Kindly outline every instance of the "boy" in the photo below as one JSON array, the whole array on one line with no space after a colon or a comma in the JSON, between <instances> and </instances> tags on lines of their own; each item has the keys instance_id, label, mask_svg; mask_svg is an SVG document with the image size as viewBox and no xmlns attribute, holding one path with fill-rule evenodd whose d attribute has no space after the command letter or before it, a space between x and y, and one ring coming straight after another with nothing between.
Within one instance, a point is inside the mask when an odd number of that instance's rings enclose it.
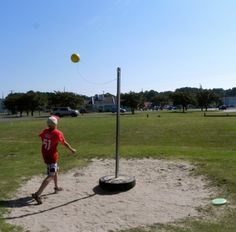
<instances>
[{"instance_id":1,"label":"boy","mask_svg":"<svg viewBox=\"0 0 236 232\"><path fill-rule=\"evenodd\" d=\"M44 160L44 161L47 165L47 176L43 181L37 192L33 193L32 196L37 202L38 204L42 204L41 195L44 190L49 183L54 179L54 183L55 187L54 186L55 193L62 190L62 188L58 186L57 180L57 176L58 164L57 166L58 158L59 154L58 153L57 147L59 142L61 143L73 153L77 151L73 148L72 148L70 144L65 140L63 132L57 129L58 119L56 116L52 116L48 118L47 122L48 128L44 129L39 135L41 137L42 143L42 147L41 149Z\"/></svg>"}]
</instances>

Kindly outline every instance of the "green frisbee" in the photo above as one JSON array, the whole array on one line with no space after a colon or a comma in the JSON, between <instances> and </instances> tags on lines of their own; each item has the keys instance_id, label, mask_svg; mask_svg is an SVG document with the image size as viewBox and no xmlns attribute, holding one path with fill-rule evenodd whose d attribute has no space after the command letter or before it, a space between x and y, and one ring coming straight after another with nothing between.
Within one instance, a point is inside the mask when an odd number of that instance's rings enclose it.
<instances>
[{"instance_id":1,"label":"green frisbee","mask_svg":"<svg viewBox=\"0 0 236 232\"><path fill-rule=\"evenodd\" d=\"M226 203L228 201L226 199L222 198L216 198L212 200L212 204L215 205L222 205Z\"/></svg>"}]
</instances>

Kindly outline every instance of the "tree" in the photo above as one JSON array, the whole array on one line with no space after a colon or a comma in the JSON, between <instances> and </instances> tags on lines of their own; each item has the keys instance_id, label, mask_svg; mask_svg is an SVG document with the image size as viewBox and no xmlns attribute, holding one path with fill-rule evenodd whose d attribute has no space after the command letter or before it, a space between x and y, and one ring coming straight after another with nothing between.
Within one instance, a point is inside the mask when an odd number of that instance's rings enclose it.
<instances>
[{"instance_id":1,"label":"tree","mask_svg":"<svg viewBox=\"0 0 236 232\"><path fill-rule=\"evenodd\" d=\"M226 96L227 92L227 90L225 91L224 89L220 88L213 88L212 91L220 98L224 98L222 97ZM201 85L200 88L202 88ZM236 94L234 95L235 97L236 95Z\"/></svg>"},{"instance_id":2,"label":"tree","mask_svg":"<svg viewBox=\"0 0 236 232\"><path fill-rule=\"evenodd\" d=\"M23 110L24 112L27 108L26 103L26 98L24 93L12 93L14 94L10 94L5 98L4 102L4 106L13 114L17 114L15 113L20 112L20 116L22 116Z\"/></svg>"},{"instance_id":3,"label":"tree","mask_svg":"<svg viewBox=\"0 0 236 232\"><path fill-rule=\"evenodd\" d=\"M170 98L173 100L173 104L176 105L181 105L182 107L183 112L185 112L185 110L187 110L188 105L192 103L193 103L193 98L191 94L187 92L186 92L177 91L172 94L171 94Z\"/></svg>"},{"instance_id":4,"label":"tree","mask_svg":"<svg viewBox=\"0 0 236 232\"><path fill-rule=\"evenodd\" d=\"M14 93L14 94L12 93L10 94L4 99L3 104L7 110L8 110L12 113L10 114L15 114L17 113L17 109L16 100L18 98L18 94Z\"/></svg>"},{"instance_id":5,"label":"tree","mask_svg":"<svg viewBox=\"0 0 236 232\"><path fill-rule=\"evenodd\" d=\"M202 112L204 107L206 112L210 104L213 104L211 103L219 101L219 97L214 91L205 89L204 88L203 90L201 86L200 88L196 94L196 99L198 104L201 109Z\"/></svg>"},{"instance_id":6,"label":"tree","mask_svg":"<svg viewBox=\"0 0 236 232\"><path fill-rule=\"evenodd\" d=\"M71 92L61 92L57 91L59 92L50 93L48 97L49 102L49 106L53 107L57 107L68 106L75 109L76 108L77 108L84 104L84 100L81 96Z\"/></svg>"},{"instance_id":7,"label":"tree","mask_svg":"<svg viewBox=\"0 0 236 232\"><path fill-rule=\"evenodd\" d=\"M29 114L29 112L31 112L31 116L35 115L34 114L34 112L39 106L39 98L37 94L33 91L28 91L25 95L24 93L23 99L24 97L24 108L27 113L27 117Z\"/></svg>"},{"instance_id":8,"label":"tree","mask_svg":"<svg viewBox=\"0 0 236 232\"><path fill-rule=\"evenodd\" d=\"M160 106L160 107L162 110L164 106L169 104L169 94L161 93L152 98L152 100L151 100L155 106Z\"/></svg>"},{"instance_id":9,"label":"tree","mask_svg":"<svg viewBox=\"0 0 236 232\"><path fill-rule=\"evenodd\" d=\"M151 98L152 100L155 96L159 95L157 94L159 93L153 90L149 90L151 91L145 91L140 93L144 96L144 97L146 100L147 101L151 101Z\"/></svg>"},{"instance_id":10,"label":"tree","mask_svg":"<svg viewBox=\"0 0 236 232\"><path fill-rule=\"evenodd\" d=\"M40 92L36 92L36 97L38 100L38 105L37 109L39 113L39 115L42 110L44 110L45 111L49 109L48 104L48 97L49 93Z\"/></svg>"},{"instance_id":11,"label":"tree","mask_svg":"<svg viewBox=\"0 0 236 232\"><path fill-rule=\"evenodd\" d=\"M121 95L121 103L123 106L130 107L132 114L134 114L134 110L137 109L138 105L140 101L139 94L138 94L134 92L128 92L130 93L122 94Z\"/></svg>"},{"instance_id":12,"label":"tree","mask_svg":"<svg viewBox=\"0 0 236 232\"><path fill-rule=\"evenodd\" d=\"M145 106L145 100L146 100L144 96L141 94L139 97L139 101L137 106L139 110L140 109L143 109Z\"/></svg>"},{"instance_id":13,"label":"tree","mask_svg":"<svg viewBox=\"0 0 236 232\"><path fill-rule=\"evenodd\" d=\"M225 91L225 96L228 96L226 97L231 96L236 96L236 88L234 87L231 89L229 89Z\"/></svg>"}]
</instances>

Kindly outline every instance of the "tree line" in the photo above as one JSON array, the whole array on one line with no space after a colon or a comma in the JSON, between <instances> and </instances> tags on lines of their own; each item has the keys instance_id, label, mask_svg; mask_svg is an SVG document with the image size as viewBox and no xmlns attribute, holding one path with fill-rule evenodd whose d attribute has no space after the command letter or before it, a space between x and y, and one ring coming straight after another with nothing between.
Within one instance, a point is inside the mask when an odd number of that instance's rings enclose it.
<instances>
[{"instance_id":1,"label":"tree line","mask_svg":"<svg viewBox=\"0 0 236 232\"><path fill-rule=\"evenodd\" d=\"M13 114L20 113L20 116L22 116L22 113L25 112L29 115L33 116L35 111L42 112L40 111L45 111L49 110L54 107L64 106L68 106L72 108L77 108L83 105L84 103L84 97L80 95L70 92L39 92L29 91L26 93L12 93L10 94L4 99L3 104L6 109Z\"/></svg>"},{"instance_id":2,"label":"tree line","mask_svg":"<svg viewBox=\"0 0 236 232\"><path fill-rule=\"evenodd\" d=\"M201 85L200 88L196 88L186 87L180 88L173 91L158 92L154 90L146 91L137 93L131 92L125 94L121 94L121 105L130 107L133 114L135 109L145 109L145 102L151 102L150 108L158 109L162 109L168 105L181 107L183 112L185 112L189 106L199 108L203 111L208 109L210 107L217 107L223 104L223 97L231 97L236 96L236 88L225 90L221 88L211 89L203 89Z\"/></svg>"},{"instance_id":3,"label":"tree line","mask_svg":"<svg viewBox=\"0 0 236 232\"><path fill-rule=\"evenodd\" d=\"M186 87L177 89L173 91L158 92L154 90L137 92L121 93L121 105L131 109L132 113L137 109L145 109L145 103L150 102L149 108L150 107L161 109L167 105L172 105L181 107L184 113L190 105L207 111L210 106L214 106L216 107L222 104L223 97L236 96L236 88L225 90L220 88L218 89L203 89L200 85L200 88L196 88ZM11 93L3 100L4 107L13 114L20 113L20 117L24 111L29 115L33 116L35 111L41 112L49 110L54 107L67 106L76 109L85 108L83 109L89 108L89 100L91 97L70 92L62 92L58 91L52 92L35 92L31 90L25 93ZM113 96L111 93L107 93L103 96Z\"/></svg>"}]
</instances>

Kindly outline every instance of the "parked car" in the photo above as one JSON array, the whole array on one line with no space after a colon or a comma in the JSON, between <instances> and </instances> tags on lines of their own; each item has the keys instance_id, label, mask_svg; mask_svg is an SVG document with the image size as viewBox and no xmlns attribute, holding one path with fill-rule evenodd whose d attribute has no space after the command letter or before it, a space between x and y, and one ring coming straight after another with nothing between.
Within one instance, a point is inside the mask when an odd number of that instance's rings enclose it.
<instances>
[{"instance_id":1,"label":"parked car","mask_svg":"<svg viewBox=\"0 0 236 232\"><path fill-rule=\"evenodd\" d=\"M123 113L127 112L126 111L126 109L122 108L120 108L120 112ZM118 109L114 108L112 109L112 113L114 113L118 111L116 110Z\"/></svg>"},{"instance_id":2,"label":"parked car","mask_svg":"<svg viewBox=\"0 0 236 232\"><path fill-rule=\"evenodd\" d=\"M67 116L77 117L79 115L79 111L77 110L72 109L69 107L56 107L52 109L52 114L60 117Z\"/></svg>"},{"instance_id":3,"label":"parked car","mask_svg":"<svg viewBox=\"0 0 236 232\"><path fill-rule=\"evenodd\" d=\"M82 108L79 110L79 113L83 114L84 113L88 113L88 111L86 109Z\"/></svg>"},{"instance_id":4,"label":"parked car","mask_svg":"<svg viewBox=\"0 0 236 232\"><path fill-rule=\"evenodd\" d=\"M167 106L167 110L176 110L177 108L178 107L172 106Z\"/></svg>"},{"instance_id":5,"label":"parked car","mask_svg":"<svg viewBox=\"0 0 236 232\"><path fill-rule=\"evenodd\" d=\"M227 108L227 106L225 105L221 105L220 107L219 105L219 110L226 110Z\"/></svg>"}]
</instances>

